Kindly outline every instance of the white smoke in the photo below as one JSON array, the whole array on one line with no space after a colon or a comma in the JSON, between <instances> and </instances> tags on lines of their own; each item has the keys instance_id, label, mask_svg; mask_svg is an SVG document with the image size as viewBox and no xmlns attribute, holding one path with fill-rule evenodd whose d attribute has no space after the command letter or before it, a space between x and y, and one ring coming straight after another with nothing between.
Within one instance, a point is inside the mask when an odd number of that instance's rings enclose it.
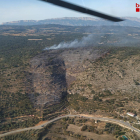
<instances>
[{"instance_id":1,"label":"white smoke","mask_svg":"<svg viewBox=\"0 0 140 140\"><path fill-rule=\"evenodd\" d=\"M81 38L82 39L75 39L74 41L66 42L61 42L60 44L56 45L56 44L50 47L46 47L44 50L58 49L67 48L87 47L89 47L109 46L113 47L113 46L117 47L132 46L136 45L140 43L139 36L137 33L136 35L133 33L132 28L129 32L125 31L128 29L125 27L118 29L118 27L117 27L113 29L114 31L111 30L111 28L104 28L98 27L97 31L92 34L89 35ZM129 36L129 34L134 34L134 35ZM92 30L92 28L89 29Z\"/></svg>"},{"instance_id":2,"label":"white smoke","mask_svg":"<svg viewBox=\"0 0 140 140\"><path fill-rule=\"evenodd\" d=\"M48 48L47 46L44 50L56 49L65 48L72 48L81 47L85 47L91 45L93 45L93 37L95 39L93 34L92 34L90 35L89 35L85 37L83 37L83 38L79 40L75 39L74 41L68 42L61 42L60 44L56 45L56 44Z\"/></svg>"}]
</instances>

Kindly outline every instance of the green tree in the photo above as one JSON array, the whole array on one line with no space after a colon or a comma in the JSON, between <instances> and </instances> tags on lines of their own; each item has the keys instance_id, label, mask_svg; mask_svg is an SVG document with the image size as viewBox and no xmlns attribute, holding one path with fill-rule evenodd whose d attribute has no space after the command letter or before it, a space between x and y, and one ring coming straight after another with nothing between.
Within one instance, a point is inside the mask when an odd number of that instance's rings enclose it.
<instances>
[{"instance_id":1,"label":"green tree","mask_svg":"<svg viewBox=\"0 0 140 140\"><path fill-rule=\"evenodd\" d=\"M81 131L85 131L87 129L87 125L84 125L81 129Z\"/></svg>"}]
</instances>

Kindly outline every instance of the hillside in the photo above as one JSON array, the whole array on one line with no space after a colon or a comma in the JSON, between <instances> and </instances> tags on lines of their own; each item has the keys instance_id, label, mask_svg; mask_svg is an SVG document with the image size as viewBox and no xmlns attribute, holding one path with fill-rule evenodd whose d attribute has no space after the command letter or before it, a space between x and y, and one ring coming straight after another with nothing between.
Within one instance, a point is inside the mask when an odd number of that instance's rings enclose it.
<instances>
[{"instance_id":1,"label":"hillside","mask_svg":"<svg viewBox=\"0 0 140 140\"><path fill-rule=\"evenodd\" d=\"M75 73L80 73L81 71L85 71L86 67L89 67L83 62L88 59L92 61L96 60L98 58L103 55L104 55L104 52L100 52L97 50L93 48L79 48L75 49L65 49L45 51L45 52L38 55L33 58L30 63L31 66L30 71L30 76L31 74L30 81L32 78L32 86L30 84L30 89L32 87L35 93L41 94L37 97L37 104L39 104L38 102L41 102L41 104L54 104L61 100L61 98L67 94L67 88L76 80ZM43 99L42 97L43 94Z\"/></svg>"},{"instance_id":2,"label":"hillside","mask_svg":"<svg viewBox=\"0 0 140 140\"><path fill-rule=\"evenodd\" d=\"M125 115L126 111L130 111L136 113L139 117L140 113L140 97L139 90L140 86L139 71L140 65L139 63L140 59L139 52L140 54L140 49L135 47L115 48L100 48L87 47L89 48L84 48L52 50L44 52L38 55L31 59L30 64L31 64L30 71L32 76L30 77L33 82L33 89L39 93L39 100L43 96L41 103L46 104L50 103L54 104L59 101L55 99L56 95L61 100L62 94L59 89L65 89L65 97L67 92L67 97L69 104L68 108L70 109L72 114L77 114L81 113L90 114L97 116L106 116L113 117L117 119L123 119L126 121L135 121L135 119L131 117L123 118L119 115ZM77 139L81 138L86 139L84 138L107 139L113 139L115 140L122 135L125 135L130 138L135 140L136 138L139 139L137 135L133 132L117 125L100 121L99 120L97 124L93 119L86 119L78 117L72 117L74 118L67 117L49 125L43 129L39 130L32 130L12 135L12 138L17 139L23 137L33 139L47 138L62 139L73 138ZM4 139L10 139L11 136L8 136ZM46 111L47 106L44 106L44 111ZM44 117L46 116L46 112L44 113Z\"/></svg>"},{"instance_id":3,"label":"hillside","mask_svg":"<svg viewBox=\"0 0 140 140\"><path fill-rule=\"evenodd\" d=\"M121 17L126 20L125 21L117 23L112 22L105 20L96 18L84 17L78 17L80 18L72 17L67 17L63 18L48 19L42 20L24 20L16 21L6 22L1 25L5 25L33 25L50 24L57 24L71 26L127 26L136 27L140 27L140 18L130 17Z\"/></svg>"},{"instance_id":4,"label":"hillside","mask_svg":"<svg viewBox=\"0 0 140 140\"><path fill-rule=\"evenodd\" d=\"M82 114L84 112L93 114L94 110L103 111L107 113L110 109L112 115L122 107L124 112L130 109L139 113L139 107L135 108L135 106L130 103L134 98L134 102L136 100L138 107L140 103L139 97L140 98L139 92L140 88L139 86L140 84L139 62L140 58L139 53L140 52L139 48L132 47L128 48L100 48L88 47L90 48L81 48L53 50L47 51L35 57L31 60L31 66L33 82L33 89L40 94L38 97L39 103L42 95L44 96L41 102L45 102L47 106L47 104L52 101L55 103L61 99L63 94L65 97L67 92L70 95L68 99L71 107ZM121 106L118 106L118 103L121 103ZM97 102L93 102L94 99ZM112 102L115 104L112 106Z\"/></svg>"},{"instance_id":5,"label":"hillside","mask_svg":"<svg viewBox=\"0 0 140 140\"><path fill-rule=\"evenodd\" d=\"M116 50L110 50L105 56L101 57L95 61L95 62L89 59L85 60L84 66L86 64L87 67L85 71L81 72L79 72L75 74L71 72L71 76L72 74L76 80L73 83L68 89L68 93L70 94L69 99L68 99L72 108L74 108L77 112L94 113L100 115L107 114L113 116L117 116L121 114L125 115L126 112L130 110L133 112L137 112L138 116L140 115L140 107L139 109L140 101L140 97L139 93L140 89L139 68L139 62L140 58L139 53L138 54L139 50L138 48L119 48Z\"/></svg>"}]
</instances>

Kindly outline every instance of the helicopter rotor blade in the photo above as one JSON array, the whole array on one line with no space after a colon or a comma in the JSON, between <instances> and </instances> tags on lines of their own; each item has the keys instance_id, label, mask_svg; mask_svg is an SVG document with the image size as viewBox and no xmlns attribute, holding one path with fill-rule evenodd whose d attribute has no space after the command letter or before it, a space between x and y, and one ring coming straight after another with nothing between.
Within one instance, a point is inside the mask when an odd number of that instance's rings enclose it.
<instances>
[{"instance_id":1,"label":"helicopter rotor blade","mask_svg":"<svg viewBox=\"0 0 140 140\"><path fill-rule=\"evenodd\" d=\"M116 17L115 17L104 14L93 10L82 7L71 3L60 0L40 0L42 1L50 3L55 5L69 9L83 13L99 17L112 21L117 22L123 21L124 20Z\"/></svg>"}]
</instances>

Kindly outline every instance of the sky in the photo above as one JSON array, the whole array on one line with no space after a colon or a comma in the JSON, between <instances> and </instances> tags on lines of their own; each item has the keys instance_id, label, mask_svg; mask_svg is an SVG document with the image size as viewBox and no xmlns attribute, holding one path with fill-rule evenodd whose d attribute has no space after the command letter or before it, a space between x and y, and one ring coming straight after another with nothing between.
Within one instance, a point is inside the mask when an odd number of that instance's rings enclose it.
<instances>
[{"instance_id":1,"label":"sky","mask_svg":"<svg viewBox=\"0 0 140 140\"><path fill-rule=\"evenodd\" d=\"M0 0L0 24L4 23L2 22L7 22L21 20L41 20L53 18L70 17L91 17L91 16L77 12L72 11L64 8L58 7L48 3L38 0ZM140 12L136 12L136 3L140 4L140 0L64 0L66 1L74 3L88 8L93 9L100 12L105 12L103 13L119 17L136 17L140 18Z\"/></svg>"}]
</instances>

